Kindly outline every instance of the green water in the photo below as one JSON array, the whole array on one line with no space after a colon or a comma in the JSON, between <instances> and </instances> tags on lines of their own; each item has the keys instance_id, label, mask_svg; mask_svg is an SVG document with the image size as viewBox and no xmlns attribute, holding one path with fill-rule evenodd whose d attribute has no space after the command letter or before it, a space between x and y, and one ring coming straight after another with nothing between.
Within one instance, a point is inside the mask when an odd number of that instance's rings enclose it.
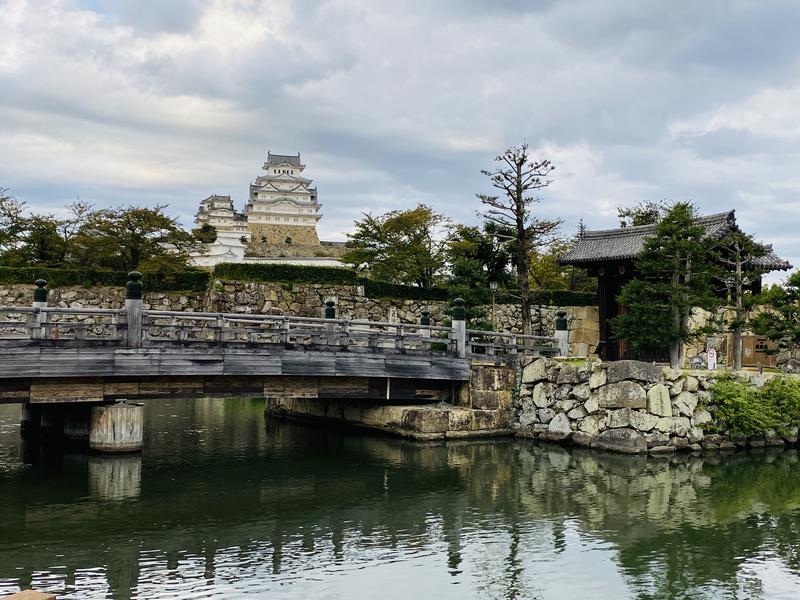
<instances>
[{"instance_id":1,"label":"green water","mask_svg":"<svg viewBox=\"0 0 800 600\"><path fill-rule=\"evenodd\" d=\"M208 400L151 402L146 405L145 448L141 456L106 457L32 444L21 445L18 432L19 406L0 407L0 595L27 587L58 592L60 598L370 598L410 600L420 598L800 598L800 465L797 451L663 459L606 455L512 441L422 444L264 419L258 402Z\"/></svg>"}]
</instances>

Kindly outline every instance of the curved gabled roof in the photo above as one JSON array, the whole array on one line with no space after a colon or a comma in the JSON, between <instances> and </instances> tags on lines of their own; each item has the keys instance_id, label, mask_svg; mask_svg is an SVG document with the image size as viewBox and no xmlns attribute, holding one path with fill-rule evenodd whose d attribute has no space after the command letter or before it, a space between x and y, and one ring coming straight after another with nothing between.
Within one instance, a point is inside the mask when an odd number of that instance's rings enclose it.
<instances>
[{"instance_id":1,"label":"curved gabled roof","mask_svg":"<svg viewBox=\"0 0 800 600\"><path fill-rule=\"evenodd\" d=\"M635 258L643 250L645 239L654 231L655 225L643 225L645 226L623 227L615 229L584 231L573 248L568 251L559 259L559 263L566 265L587 266L594 263ZM697 222L705 228L707 237L714 239L720 239L730 231L736 228L735 211L731 211L698 217ZM767 253L763 256L753 259L752 263L768 270L785 270L793 267L787 262L775 255L770 246L765 246Z\"/></svg>"}]
</instances>

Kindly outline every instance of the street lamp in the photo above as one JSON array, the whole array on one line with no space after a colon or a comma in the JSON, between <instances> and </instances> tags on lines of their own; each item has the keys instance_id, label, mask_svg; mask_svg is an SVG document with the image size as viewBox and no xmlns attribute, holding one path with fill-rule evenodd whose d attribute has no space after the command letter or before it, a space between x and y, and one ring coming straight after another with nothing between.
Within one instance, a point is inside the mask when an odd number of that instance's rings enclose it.
<instances>
[{"instance_id":1,"label":"street lamp","mask_svg":"<svg viewBox=\"0 0 800 600\"><path fill-rule=\"evenodd\" d=\"M498 287L498 282L493 280L489 282L489 287L491 292L492 300L491 317L492 329L496 331L495 318L495 306L496 294Z\"/></svg>"}]
</instances>

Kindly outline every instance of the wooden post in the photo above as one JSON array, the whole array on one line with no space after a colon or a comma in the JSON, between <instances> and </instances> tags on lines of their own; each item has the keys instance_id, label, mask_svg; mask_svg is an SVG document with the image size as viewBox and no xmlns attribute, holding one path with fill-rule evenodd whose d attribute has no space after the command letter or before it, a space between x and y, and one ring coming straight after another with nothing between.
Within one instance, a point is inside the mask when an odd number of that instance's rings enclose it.
<instances>
[{"instance_id":1,"label":"wooden post","mask_svg":"<svg viewBox=\"0 0 800 600\"><path fill-rule=\"evenodd\" d=\"M91 405L87 404L73 404L69 406L65 406L63 428L64 437L68 440L78 442L85 442L89 440L90 426Z\"/></svg>"},{"instance_id":2,"label":"wooden post","mask_svg":"<svg viewBox=\"0 0 800 600\"><path fill-rule=\"evenodd\" d=\"M34 310L33 314L32 312L30 334L32 339L43 339L46 335L46 325L43 327L47 320L47 314L39 310L47 307L47 300L48 290L46 289L47 281L43 279L37 279L35 282L37 288L34 289L32 306Z\"/></svg>"},{"instance_id":3,"label":"wooden post","mask_svg":"<svg viewBox=\"0 0 800 600\"><path fill-rule=\"evenodd\" d=\"M569 356L569 334L568 327L567 312L562 310L563 311L557 311L555 322L555 337L557 341L559 354L561 356Z\"/></svg>"},{"instance_id":4,"label":"wooden post","mask_svg":"<svg viewBox=\"0 0 800 600\"><path fill-rule=\"evenodd\" d=\"M431 322L430 315L431 313L428 311L422 311L421 315L420 324L425 327L430 326ZM421 329L419 332L420 337L429 338L431 337L431 329ZM431 351L431 346L430 342L423 342L420 349L424 351Z\"/></svg>"},{"instance_id":5,"label":"wooden post","mask_svg":"<svg viewBox=\"0 0 800 600\"><path fill-rule=\"evenodd\" d=\"M126 304L127 326L127 346L131 348L140 348L142 345L142 303L143 293L142 274L136 271L131 271L128 275L129 279L126 286Z\"/></svg>"},{"instance_id":6,"label":"wooden post","mask_svg":"<svg viewBox=\"0 0 800 600\"><path fill-rule=\"evenodd\" d=\"M453 303L452 318L452 330L456 346L456 355L460 358L465 358L467 353L466 334L466 326L464 300L460 298L456 298Z\"/></svg>"},{"instance_id":7,"label":"wooden post","mask_svg":"<svg viewBox=\"0 0 800 600\"><path fill-rule=\"evenodd\" d=\"M332 321L328 323L327 322L325 328L328 333L326 345L336 345L335 324L333 321L336 317L335 301L331 300L325 301L324 318Z\"/></svg>"},{"instance_id":8,"label":"wooden post","mask_svg":"<svg viewBox=\"0 0 800 600\"><path fill-rule=\"evenodd\" d=\"M20 432L22 435L26 435L39 432L41 419L41 405L37 404L23 404L20 425Z\"/></svg>"},{"instance_id":9,"label":"wooden post","mask_svg":"<svg viewBox=\"0 0 800 600\"><path fill-rule=\"evenodd\" d=\"M116 403L93 406L91 413L89 444L91 449L102 452L129 452L141 450L143 439L143 406L139 404Z\"/></svg>"}]
</instances>

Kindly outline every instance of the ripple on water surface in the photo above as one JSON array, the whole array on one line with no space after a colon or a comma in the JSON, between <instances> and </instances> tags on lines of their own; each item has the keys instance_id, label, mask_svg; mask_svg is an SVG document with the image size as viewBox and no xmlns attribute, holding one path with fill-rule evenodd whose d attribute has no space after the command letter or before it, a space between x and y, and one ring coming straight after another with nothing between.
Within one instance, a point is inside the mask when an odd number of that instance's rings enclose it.
<instances>
[{"instance_id":1,"label":"ripple on water surface","mask_svg":"<svg viewBox=\"0 0 800 600\"><path fill-rule=\"evenodd\" d=\"M19 441L19 407L0 406L0 594L31 586L57 592L62 598L403 598L800 598L800 468L796 451L664 459L611 456L503 440L425 444L263 419L261 403L229 400L150 401L145 408L145 447L142 455L113 457Z\"/></svg>"}]
</instances>

